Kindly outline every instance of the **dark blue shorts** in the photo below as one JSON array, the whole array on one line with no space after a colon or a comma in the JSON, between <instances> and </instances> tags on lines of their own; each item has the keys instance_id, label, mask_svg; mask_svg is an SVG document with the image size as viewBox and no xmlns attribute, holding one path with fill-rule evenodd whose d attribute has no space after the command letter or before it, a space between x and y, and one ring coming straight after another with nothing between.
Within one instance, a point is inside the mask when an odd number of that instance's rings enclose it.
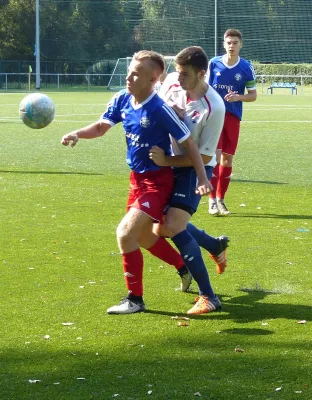
<instances>
[{"instance_id":1,"label":"dark blue shorts","mask_svg":"<svg viewBox=\"0 0 312 400\"><path fill-rule=\"evenodd\" d=\"M169 207L173 207L182 209L186 211L191 215L196 212L201 199L201 196L195 193L195 191L197 184L197 175L193 167L177 167L173 168L174 174L174 185L173 194L169 203ZM213 166L205 166L207 177L210 181L212 174L213 170Z\"/></svg>"}]
</instances>

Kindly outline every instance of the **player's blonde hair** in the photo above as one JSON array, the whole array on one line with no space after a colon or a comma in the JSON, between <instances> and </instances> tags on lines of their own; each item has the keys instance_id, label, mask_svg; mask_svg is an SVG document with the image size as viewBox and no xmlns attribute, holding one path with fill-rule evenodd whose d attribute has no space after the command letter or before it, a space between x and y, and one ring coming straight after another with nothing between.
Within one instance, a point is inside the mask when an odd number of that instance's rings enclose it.
<instances>
[{"instance_id":1,"label":"player's blonde hair","mask_svg":"<svg viewBox=\"0 0 312 400\"><path fill-rule=\"evenodd\" d=\"M164 71L165 69L165 61L162 55L156 52L148 50L142 50L134 54L133 59L137 61L141 61L148 60L150 63L151 67L155 70L157 70L157 74L160 76Z\"/></svg>"}]
</instances>

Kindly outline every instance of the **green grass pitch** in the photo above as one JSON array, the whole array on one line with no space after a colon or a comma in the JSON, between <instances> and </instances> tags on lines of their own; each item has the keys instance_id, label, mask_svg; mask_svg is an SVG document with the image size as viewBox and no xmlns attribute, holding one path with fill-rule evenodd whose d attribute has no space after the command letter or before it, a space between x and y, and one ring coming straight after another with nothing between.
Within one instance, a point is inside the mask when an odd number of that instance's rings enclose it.
<instances>
[{"instance_id":1,"label":"green grass pitch","mask_svg":"<svg viewBox=\"0 0 312 400\"><path fill-rule=\"evenodd\" d=\"M182 316L191 306L196 294L196 285L190 294L178 291L179 279L173 268L146 254L144 274L146 313L123 316L106 316L106 308L117 303L126 292L115 234L116 228L124 213L128 187L128 169L125 162L125 144L121 126L116 126L101 139L79 142L75 149L61 147L60 140L65 133L98 120L112 93L54 93L48 93L56 105L56 116L51 125L40 131L32 130L23 125L18 116L18 105L26 93L0 93L0 199L0 292L1 296L0 331L0 397L4 400L75 400L100 399L141 400L145 399L170 400L193 399L225 400L312 399L312 318L311 297L312 275L312 183L312 103L310 94L293 96L285 92L270 96L260 95L256 103L245 104L240 141L227 200L232 215L228 218L212 217L207 214L207 198L203 199L193 221L213 235L227 234L231 239L226 272L219 277L212 262L204 255L212 283L223 304L222 312L190 318L189 326L179 327L173 316Z\"/></svg>"}]
</instances>

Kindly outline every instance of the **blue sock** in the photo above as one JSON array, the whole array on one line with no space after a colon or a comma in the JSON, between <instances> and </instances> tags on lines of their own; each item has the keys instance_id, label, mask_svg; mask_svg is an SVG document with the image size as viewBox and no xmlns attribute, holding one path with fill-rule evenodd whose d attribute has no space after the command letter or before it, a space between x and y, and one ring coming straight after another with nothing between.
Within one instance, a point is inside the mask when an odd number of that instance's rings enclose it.
<instances>
[{"instance_id":1,"label":"blue sock","mask_svg":"<svg viewBox=\"0 0 312 400\"><path fill-rule=\"evenodd\" d=\"M186 229L178 234L171 238L173 242L179 250L184 261L186 266L192 275L194 279L198 285L200 295L205 295L211 298L216 297L211 286L208 273L202 257L199 245L196 241L190 234Z\"/></svg>"},{"instance_id":2,"label":"blue sock","mask_svg":"<svg viewBox=\"0 0 312 400\"><path fill-rule=\"evenodd\" d=\"M218 253L220 242L215 238L209 235L203 230L198 229L197 227L190 223L188 223L187 228L187 230L192 236L195 239L199 246L205 249L210 253L213 255L215 255Z\"/></svg>"}]
</instances>

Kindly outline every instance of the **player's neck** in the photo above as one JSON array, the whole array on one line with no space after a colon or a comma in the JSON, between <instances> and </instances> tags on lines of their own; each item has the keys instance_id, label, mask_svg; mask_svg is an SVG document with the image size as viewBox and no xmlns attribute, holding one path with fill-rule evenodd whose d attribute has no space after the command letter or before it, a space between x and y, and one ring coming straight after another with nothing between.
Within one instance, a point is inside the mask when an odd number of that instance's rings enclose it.
<instances>
[{"instance_id":1,"label":"player's neck","mask_svg":"<svg viewBox=\"0 0 312 400\"><path fill-rule=\"evenodd\" d=\"M137 105L143 103L153 92L153 87L152 89L147 91L143 91L139 93L135 94L133 94L133 100L135 105Z\"/></svg>"},{"instance_id":2,"label":"player's neck","mask_svg":"<svg viewBox=\"0 0 312 400\"><path fill-rule=\"evenodd\" d=\"M188 100L195 101L201 99L206 93L208 89L208 84L204 81L200 81L200 82L194 89L186 91L186 95Z\"/></svg>"},{"instance_id":3,"label":"player's neck","mask_svg":"<svg viewBox=\"0 0 312 400\"><path fill-rule=\"evenodd\" d=\"M238 62L239 58L239 54L235 55L227 54L225 56L225 60L227 64L231 66L232 65L236 64Z\"/></svg>"}]
</instances>

